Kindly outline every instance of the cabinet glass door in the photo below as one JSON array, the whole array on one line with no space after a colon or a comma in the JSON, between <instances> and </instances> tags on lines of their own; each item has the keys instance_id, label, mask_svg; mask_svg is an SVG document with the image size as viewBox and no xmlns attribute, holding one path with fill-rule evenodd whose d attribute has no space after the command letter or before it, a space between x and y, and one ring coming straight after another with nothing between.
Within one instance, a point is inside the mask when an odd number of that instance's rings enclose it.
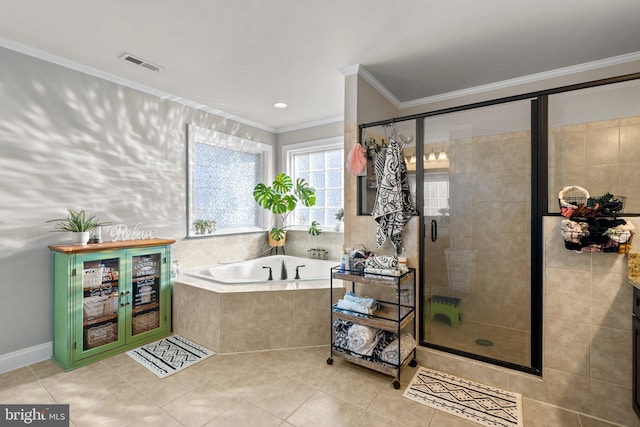
<instances>
[{"instance_id":1,"label":"cabinet glass door","mask_svg":"<svg viewBox=\"0 0 640 427\"><path fill-rule=\"evenodd\" d=\"M119 315L120 267L120 257L104 259L80 261L81 266L82 314L82 345L78 346L83 353L99 347L118 342L121 319Z\"/></svg>"},{"instance_id":2,"label":"cabinet glass door","mask_svg":"<svg viewBox=\"0 0 640 427\"><path fill-rule=\"evenodd\" d=\"M131 336L135 336L159 328L161 323L160 319L161 299L162 252L132 256L131 262L132 268L132 309Z\"/></svg>"}]
</instances>

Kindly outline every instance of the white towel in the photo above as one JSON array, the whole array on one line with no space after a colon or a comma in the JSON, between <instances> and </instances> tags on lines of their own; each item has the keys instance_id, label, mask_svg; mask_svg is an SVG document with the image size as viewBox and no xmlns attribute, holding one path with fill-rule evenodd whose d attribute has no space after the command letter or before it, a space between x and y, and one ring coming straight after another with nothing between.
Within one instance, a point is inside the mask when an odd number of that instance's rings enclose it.
<instances>
[{"instance_id":1,"label":"white towel","mask_svg":"<svg viewBox=\"0 0 640 427\"><path fill-rule=\"evenodd\" d=\"M379 330L378 329L358 324L354 324L349 328L348 335L348 345L350 350L362 355L371 356L380 338Z\"/></svg>"},{"instance_id":2,"label":"white towel","mask_svg":"<svg viewBox=\"0 0 640 427\"><path fill-rule=\"evenodd\" d=\"M369 268L365 268L364 271L365 275L369 274L372 275L393 276L396 277L400 276L408 271L408 267L404 266L400 266L396 269L389 269Z\"/></svg>"},{"instance_id":3,"label":"white towel","mask_svg":"<svg viewBox=\"0 0 640 427\"><path fill-rule=\"evenodd\" d=\"M415 349L416 345L415 340L411 334L407 333L402 335L400 341L397 339L394 340L382 351L381 358L383 361L397 365L398 364L405 360L409 353ZM398 359L398 344L400 344L400 350L401 356L399 361Z\"/></svg>"}]
</instances>

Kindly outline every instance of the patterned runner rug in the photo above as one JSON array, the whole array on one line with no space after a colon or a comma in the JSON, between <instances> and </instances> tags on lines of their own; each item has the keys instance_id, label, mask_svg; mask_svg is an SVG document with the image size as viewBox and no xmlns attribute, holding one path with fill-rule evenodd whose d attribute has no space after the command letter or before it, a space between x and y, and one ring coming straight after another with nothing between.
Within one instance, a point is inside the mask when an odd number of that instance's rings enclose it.
<instances>
[{"instance_id":1,"label":"patterned runner rug","mask_svg":"<svg viewBox=\"0 0 640 427\"><path fill-rule=\"evenodd\" d=\"M521 394L509 392L422 367L420 367L414 377L402 396L407 398L442 411L467 419L482 425L492 427L523 427Z\"/></svg>"},{"instance_id":2,"label":"patterned runner rug","mask_svg":"<svg viewBox=\"0 0 640 427\"><path fill-rule=\"evenodd\" d=\"M176 335L148 344L126 352L129 356L161 378L171 375L211 356L215 353L201 346L178 335Z\"/></svg>"}]
</instances>

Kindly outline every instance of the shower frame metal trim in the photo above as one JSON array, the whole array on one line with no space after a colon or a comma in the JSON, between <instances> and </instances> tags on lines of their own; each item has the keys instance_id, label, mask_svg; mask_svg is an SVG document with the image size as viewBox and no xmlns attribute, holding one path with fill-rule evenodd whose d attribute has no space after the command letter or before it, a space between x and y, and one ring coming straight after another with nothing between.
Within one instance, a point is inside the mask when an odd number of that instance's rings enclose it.
<instances>
[{"instance_id":1,"label":"shower frame metal trim","mask_svg":"<svg viewBox=\"0 0 640 427\"><path fill-rule=\"evenodd\" d=\"M362 143L363 130L369 127L385 125L412 120L416 120L416 141L424 141L424 118L528 99L532 99L531 128L531 148L532 152L531 169L531 300L531 366L523 366L462 351L425 342L424 338L423 315L424 317L423 301L424 291L421 285L418 306L420 320L418 329L419 345L457 355L540 376L542 375L543 336L543 254L542 228L544 216L557 216L559 213L549 213L548 205L548 96L566 92L640 79L640 72L558 87L437 110L362 124L358 128L358 143ZM419 228L420 241L419 246L419 267L418 277L419 283L424 283L424 266L423 255L425 250L424 239L427 228L421 217ZM416 206L423 206L424 201L422 180L416 178ZM359 181L362 177L358 177L358 210L357 215L371 215L362 209ZM416 176L422 176L424 172L422 162L417 162ZM422 156L424 148L422 144L416 143L416 156ZM640 213L630 213L625 216L640 216Z\"/></svg>"}]
</instances>

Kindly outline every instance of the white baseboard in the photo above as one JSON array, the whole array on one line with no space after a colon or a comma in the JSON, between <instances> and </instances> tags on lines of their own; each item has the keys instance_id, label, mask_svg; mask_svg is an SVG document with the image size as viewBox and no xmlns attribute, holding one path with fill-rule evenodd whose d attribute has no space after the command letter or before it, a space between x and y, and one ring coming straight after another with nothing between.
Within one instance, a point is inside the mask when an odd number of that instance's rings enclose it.
<instances>
[{"instance_id":1,"label":"white baseboard","mask_svg":"<svg viewBox=\"0 0 640 427\"><path fill-rule=\"evenodd\" d=\"M52 355L53 346L52 341L6 354L0 356L0 374L38 362L50 359Z\"/></svg>"}]
</instances>

